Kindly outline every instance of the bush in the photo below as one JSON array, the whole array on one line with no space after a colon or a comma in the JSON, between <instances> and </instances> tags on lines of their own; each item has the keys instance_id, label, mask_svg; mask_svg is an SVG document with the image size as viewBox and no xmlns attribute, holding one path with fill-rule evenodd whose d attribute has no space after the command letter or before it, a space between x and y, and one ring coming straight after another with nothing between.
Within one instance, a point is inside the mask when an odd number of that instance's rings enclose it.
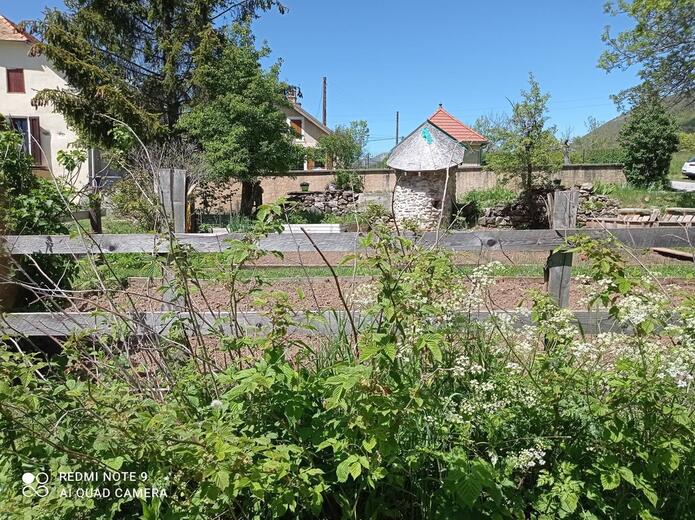
<instances>
[{"instance_id":1,"label":"bush","mask_svg":"<svg viewBox=\"0 0 695 520\"><path fill-rule=\"evenodd\" d=\"M354 171L341 170L336 172L335 179L336 188L343 190L350 190L360 194L364 188L363 178Z\"/></svg>"},{"instance_id":2,"label":"bush","mask_svg":"<svg viewBox=\"0 0 695 520\"><path fill-rule=\"evenodd\" d=\"M483 209L506 203L511 202L516 198L518 194L511 190L498 186L487 189L475 189L465 193L460 200L460 204L474 203L479 208Z\"/></svg>"},{"instance_id":3,"label":"bush","mask_svg":"<svg viewBox=\"0 0 695 520\"><path fill-rule=\"evenodd\" d=\"M631 110L624 125L620 130L619 139L624 158L624 169L627 181L633 186L644 187L662 187L666 185L667 181L671 156L678 148L678 140L677 125L673 119L666 111L662 103L652 94L645 94Z\"/></svg>"},{"instance_id":4,"label":"bush","mask_svg":"<svg viewBox=\"0 0 695 520\"><path fill-rule=\"evenodd\" d=\"M0 516L30 511L32 518L453 518L686 518L695 507L693 374L695 309L691 303L676 309L648 281L630 278L612 246L580 239L574 244L591 262L596 291L590 295L593 305L605 306L621 328L591 337L582 335L568 310L558 309L546 295L535 294L530 325L515 328L508 317L479 322L470 313L489 307L496 265L481 265L464 283L449 254L382 231L366 235L361 264L380 273L362 302L364 323L358 331L336 314L339 332L320 345L306 343L292 329L297 320L284 294L253 292L263 300L271 325L250 335L239 334L235 317L216 321L204 344L188 338L197 320L177 319L155 349L140 339L140 352L156 352L156 365L149 365L124 339L122 327L92 339L72 338L59 358L48 360L18 353L8 344L0 358ZM166 498L94 500L60 497L55 479L48 497L25 496L18 490L21 474L39 468L55 476L60 471L134 471L140 483L114 486L165 489ZM256 240L273 228L262 208L258 234L233 243L224 254L226 283L233 289L244 264L263 257ZM185 249L174 246L173 254L185 265ZM90 491L105 485L86 482L79 485Z\"/></svg>"},{"instance_id":5,"label":"bush","mask_svg":"<svg viewBox=\"0 0 695 520\"><path fill-rule=\"evenodd\" d=\"M107 191L108 198L116 216L120 219L129 221L134 225L138 226L147 231L152 231L156 229L158 214L156 208L151 202L156 200L151 175L145 171L139 171L115 182Z\"/></svg>"},{"instance_id":6,"label":"bush","mask_svg":"<svg viewBox=\"0 0 695 520\"><path fill-rule=\"evenodd\" d=\"M606 148L602 149L588 148L581 148L577 150L573 150L570 154L570 159L573 164L622 164L624 157L624 153L622 149L618 147L613 148Z\"/></svg>"},{"instance_id":7,"label":"bush","mask_svg":"<svg viewBox=\"0 0 695 520\"><path fill-rule=\"evenodd\" d=\"M29 235L34 234L68 234L68 227L63 221L72 209L69 202L73 195L70 188L57 179L45 179L35 176L32 171L33 159L22 151L21 146L22 137L14 131L0 131L0 233ZM24 257L12 263L14 270L13 281L26 285L21 295L26 299L25 303L37 300L43 302L42 291L54 291L58 289L68 289L75 270L75 262L68 257L47 255L36 255L32 258Z\"/></svg>"}]
</instances>

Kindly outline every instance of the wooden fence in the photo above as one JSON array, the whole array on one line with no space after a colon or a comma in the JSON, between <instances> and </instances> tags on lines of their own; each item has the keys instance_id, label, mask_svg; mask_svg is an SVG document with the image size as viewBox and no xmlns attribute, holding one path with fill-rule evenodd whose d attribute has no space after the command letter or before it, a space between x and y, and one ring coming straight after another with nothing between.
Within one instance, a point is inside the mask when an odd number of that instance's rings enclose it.
<instances>
[{"instance_id":1,"label":"wooden fence","mask_svg":"<svg viewBox=\"0 0 695 520\"><path fill-rule=\"evenodd\" d=\"M574 229L578 199L577 191L557 192L550 202L553 229L539 230L489 230L443 233L427 232L418 239L421 244L456 251L493 252L529 251L534 252L544 251L549 252L546 268L547 288L552 297L563 307L568 306L571 277L572 254L553 251L565 243L567 238L580 234L599 239L610 237L632 249L665 248L693 248L695 241L695 230L689 227L618 229ZM135 312L126 316L98 316L93 313L14 313L0 315L0 334L34 336L63 336L86 329L101 333L115 321L127 322L133 335L159 333L166 330L171 320L177 316L177 305L171 305L172 312ZM72 255L134 253L165 254L170 252L169 234L102 235L91 234L80 237L46 235L30 236L0 236L0 248L10 255ZM311 235L285 233L266 236L261 240L260 247L269 251L292 252L310 252L319 249L323 252L352 252L358 250L360 233L315 234ZM227 234L221 235L176 233L175 239L198 253L214 253L223 251L229 247L228 240L242 238L242 234ZM603 313L577 312L574 317L587 333L594 333L616 325ZM196 318L209 328L229 316L224 313L197 313ZM266 323L256 312L246 312L235 318L252 328ZM339 313L327 312L326 323L335 322ZM472 319L489 319L489 313L483 312L472 315ZM513 312L522 324L526 318Z\"/></svg>"}]
</instances>

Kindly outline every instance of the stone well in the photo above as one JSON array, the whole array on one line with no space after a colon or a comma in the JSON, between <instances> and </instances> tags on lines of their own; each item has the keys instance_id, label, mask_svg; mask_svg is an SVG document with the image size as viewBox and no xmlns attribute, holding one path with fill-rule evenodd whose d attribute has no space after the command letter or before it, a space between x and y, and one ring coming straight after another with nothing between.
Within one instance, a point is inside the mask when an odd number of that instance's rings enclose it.
<instances>
[{"instance_id":1,"label":"stone well","mask_svg":"<svg viewBox=\"0 0 695 520\"><path fill-rule=\"evenodd\" d=\"M455 171L451 169L447 183L447 171L409 172L401 171L397 172L397 179L393 201L394 217L399 224L405 221L414 221L421 230L435 230L441 224L446 225L450 222L456 190L456 182Z\"/></svg>"}]
</instances>

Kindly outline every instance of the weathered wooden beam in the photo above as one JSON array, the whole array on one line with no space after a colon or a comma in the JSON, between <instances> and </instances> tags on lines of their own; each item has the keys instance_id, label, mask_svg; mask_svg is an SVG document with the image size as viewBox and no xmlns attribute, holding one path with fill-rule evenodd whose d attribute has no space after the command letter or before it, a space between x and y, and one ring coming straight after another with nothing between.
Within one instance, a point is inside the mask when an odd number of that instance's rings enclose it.
<instances>
[{"instance_id":1,"label":"weathered wooden beam","mask_svg":"<svg viewBox=\"0 0 695 520\"><path fill-rule=\"evenodd\" d=\"M489 230L458 232L440 235L438 242L436 232L427 232L419 239L421 244L428 246L436 245L441 248L457 251L549 251L564 243L565 237L580 234L596 238L606 238L611 236L628 247L646 249L653 247L695 247L695 230L682 227L665 229L654 228L618 229L607 230L599 229L505 230ZM139 253L168 253L169 242L165 235L151 234L104 234L83 238L64 235L16 235L0 236L0 246L4 246L6 252L13 255L34 254ZM226 241L245 237L240 233L225 234L175 234L179 243L190 247L195 251L203 253L220 252L230 247ZM286 252L305 252L314 251L312 244L305 236L298 234L272 234L261 240L260 245L263 249ZM311 234L317 246L324 252L349 252L355 249L360 234L356 233Z\"/></svg>"},{"instance_id":2,"label":"weathered wooden beam","mask_svg":"<svg viewBox=\"0 0 695 520\"><path fill-rule=\"evenodd\" d=\"M568 307L571 277L572 253L551 252L547 264L548 293L560 307ZM566 229L576 227L576 221L579 198L577 189L567 191L555 191L553 200L551 225L553 229Z\"/></svg>"},{"instance_id":3,"label":"weathered wooden beam","mask_svg":"<svg viewBox=\"0 0 695 520\"><path fill-rule=\"evenodd\" d=\"M194 319L203 334L209 334L215 331L228 334L232 331L229 312L178 313L172 312L146 312L117 316L100 313L37 313L16 313L0 315L0 340L3 335L17 337L62 337L77 333L86 333L92 335L108 333L117 325L121 331L125 325L131 336L138 336L167 333L175 319L188 328ZM295 334L312 335L336 333L345 323L343 311L324 311L320 317L310 316L298 312L291 332ZM576 323L586 335L615 330L620 327L604 312L575 311ZM532 323L527 313L514 310L489 312L485 311L471 313L470 318L475 321L489 320L492 315L502 315L511 316L515 325L519 327ZM269 324L267 318L256 312L244 312L237 315L239 325L250 332L261 329ZM358 328L365 326L366 320L357 312L353 315Z\"/></svg>"}]
</instances>

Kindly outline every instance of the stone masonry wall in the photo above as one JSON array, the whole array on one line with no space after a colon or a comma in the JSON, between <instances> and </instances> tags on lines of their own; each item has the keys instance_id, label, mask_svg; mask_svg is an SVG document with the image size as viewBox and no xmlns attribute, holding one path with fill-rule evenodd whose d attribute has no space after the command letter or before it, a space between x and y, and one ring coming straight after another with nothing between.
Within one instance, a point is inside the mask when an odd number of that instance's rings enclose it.
<instances>
[{"instance_id":1,"label":"stone masonry wall","mask_svg":"<svg viewBox=\"0 0 695 520\"><path fill-rule=\"evenodd\" d=\"M393 200L394 216L399 223L408 220L415 221L421 229L428 230L434 229L438 226L443 207L442 223L447 224L450 219L453 200L455 196L455 174L451 174L447 184L446 177L446 172L428 172L424 173L404 172L399 172Z\"/></svg>"},{"instance_id":2,"label":"stone masonry wall","mask_svg":"<svg viewBox=\"0 0 695 520\"><path fill-rule=\"evenodd\" d=\"M294 204L295 210L319 213L328 213L338 215L344 215L355 211L358 195L354 191L337 189L333 186L329 186L327 191L291 192L287 194L287 201Z\"/></svg>"}]
</instances>

